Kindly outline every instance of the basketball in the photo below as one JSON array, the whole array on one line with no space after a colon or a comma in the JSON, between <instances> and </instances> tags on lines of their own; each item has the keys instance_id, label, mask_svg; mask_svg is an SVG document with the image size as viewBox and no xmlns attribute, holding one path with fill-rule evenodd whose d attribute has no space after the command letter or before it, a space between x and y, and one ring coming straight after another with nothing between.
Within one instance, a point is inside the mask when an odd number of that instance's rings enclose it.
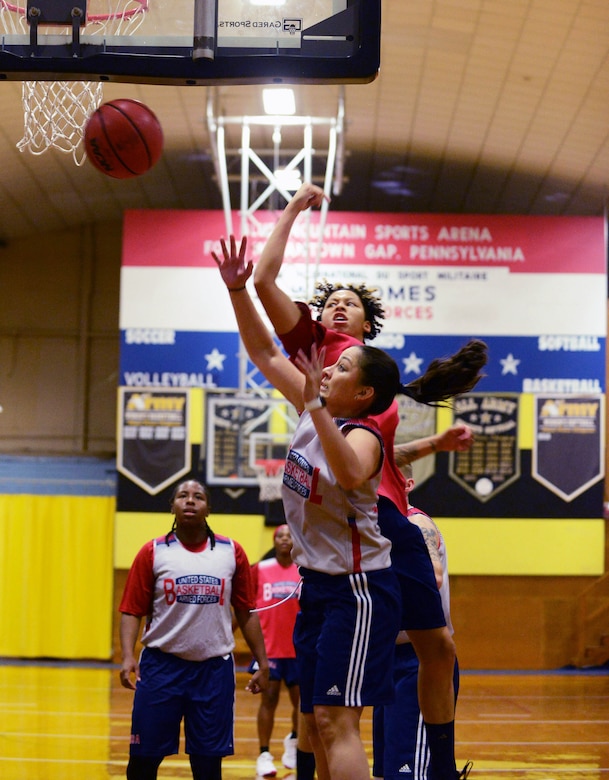
<instances>
[{"instance_id":1,"label":"basketball","mask_svg":"<svg viewBox=\"0 0 609 780\"><path fill-rule=\"evenodd\" d=\"M163 147L163 134L161 126L155 114L144 103L131 99L116 99L103 104L90 116L85 127L84 139L87 156L92 165L103 173L113 178L124 179L142 175L155 165L161 155Z\"/></svg>"}]
</instances>

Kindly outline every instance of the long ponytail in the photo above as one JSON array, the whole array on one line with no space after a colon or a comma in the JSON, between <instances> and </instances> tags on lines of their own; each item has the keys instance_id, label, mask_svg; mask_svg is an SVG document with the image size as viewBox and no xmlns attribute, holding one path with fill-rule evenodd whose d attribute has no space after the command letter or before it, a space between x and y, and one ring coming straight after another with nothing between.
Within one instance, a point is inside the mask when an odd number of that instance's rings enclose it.
<instances>
[{"instance_id":1,"label":"long ponytail","mask_svg":"<svg viewBox=\"0 0 609 780\"><path fill-rule=\"evenodd\" d=\"M408 384L401 383L399 369L396 363L388 354L377 348L365 345L359 348L361 352L359 365L362 376L362 384L369 385L375 390L374 400L365 413L373 415L379 414L388 409L397 394L403 394L420 403L432 406L440 406L453 397L471 391L483 376L482 371L488 360L487 346L483 341L472 339L452 356L434 359L429 365L424 374Z\"/></svg>"},{"instance_id":2,"label":"long ponytail","mask_svg":"<svg viewBox=\"0 0 609 780\"><path fill-rule=\"evenodd\" d=\"M455 396L471 391L485 374L481 373L488 360L487 347L485 342L476 339L470 341L451 356L447 357L434 359L427 368L424 374L406 385L402 385L402 392L420 403L437 406Z\"/></svg>"}]
</instances>

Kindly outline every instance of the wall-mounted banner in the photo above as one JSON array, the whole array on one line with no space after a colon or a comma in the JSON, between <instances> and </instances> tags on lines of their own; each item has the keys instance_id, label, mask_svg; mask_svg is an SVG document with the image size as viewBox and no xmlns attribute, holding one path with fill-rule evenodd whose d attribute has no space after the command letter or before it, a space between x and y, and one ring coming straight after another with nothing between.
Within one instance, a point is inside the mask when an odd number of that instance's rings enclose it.
<instances>
[{"instance_id":1,"label":"wall-mounted banner","mask_svg":"<svg viewBox=\"0 0 609 780\"><path fill-rule=\"evenodd\" d=\"M165 390L137 390L121 387L119 391L119 407L117 470L151 495L155 495L191 469L191 449L188 434L188 391Z\"/></svg>"},{"instance_id":2,"label":"wall-mounted banner","mask_svg":"<svg viewBox=\"0 0 609 780\"><path fill-rule=\"evenodd\" d=\"M517 445L518 421L518 395L473 393L457 399L454 404L454 424L468 424L474 433L474 444L468 452L451 452L449 459L449 476L482 502L488 501L500 491L517 480L520 475L520 464Z\"/></svg>"},{"instance_id":3,"label":"wall-mounted banner","mask_svg":"<svg viewBox=\"0 0 609 780\"><path fill-rule=\"evenodd\" d=\"M606 289L605 223L601 217L549 217L329 212L322 232L318 212L299 215L291 233L279 279L280 286L295 300L308 300L317 280L368 285L377 288L385 310L384 328L374 345L387 350L398 363L405 383L417 378L434 358L454 352L473 336L488 342L490 358L479 391L506 393L603 393L605 383ZM222 211L127 211L124 222L120 312L121 358L119 385L143 388L235 388L239 383L238 357L240 347L236 322L228 296L210 252L220 252L219 239L227 233ZM277 211L258 211L248 237L247 257L257 261L278 217Z\"/></svg>"},{"instance_id":4,"label":"wall-mounted banner","mask_svg":"<svg viewBox=\"0 0 609 780\"><path fill-rule=\"evenodd\" d=\"M397 445L433 435L436 431L436 409L417 402L405 395L399 395L396 399L398 404L399 420L394 442ZM419 487L435 474L436 462L435 454L414 461L411 465L415 484Z\"/></svg>"},{"instance_id":5,"label":"wall-mounted banner","mask_svg":"<svg viewBox=\"0 0 609 780\"><path fill-rule=\"evenodd\" d=\"M604 427L603 396L572 396L540 395L535 398L535 435L533 447L532 472L535 479L568 503L604 477Z\"/></svg>"},{"instance_id":6,"label":"wall-mounted banner","mask_svg":"<svg viewBox=\"0 0 609 780\"><path fill-rule=\"evenodd\" d=\"M383 331L371 342L395 358L404 384L420 378L433 359L454 353L474 336L487 342L489 359L472 400L455 417L475 428L476 442L471 452L425 458L415 465L415 479L425 498L433 493L442 513L472 516L483 511L498 517L520 516L514 506L533 508L543 516L596 517L602 485L596 484L568 503L532 476L535 395L602 396L606 383L607 289L606 222L602 217L574 217L337 212L330 209L323 224L317 209L299 215L290 234L278 282L292 299L309 300L318 280L376 287L385 311ZM211 252L220 252L220 237L226 237L226 220L223 211L171 210L129 210L124 217L120 307L120 385L137 394L188 393L190 388L205 388L205 394L239 392L249 370L233 310ZM221 461L220 436L213 446L206 440L192 458L204 455L206 469L229 468L218 488L253 488L251 467L240 473ZM247 260L258 260L281 212L259 210L248 228ZM406 408L398 435L421 436L433 431L434 418ZM251 279L247 286L262 314ZM539 463L539 475L548 481L547 468ZM233 224L240 225L239 213L233 211ZM132 492L136 487L120 475Z\"/></svg>"}]
</instances>

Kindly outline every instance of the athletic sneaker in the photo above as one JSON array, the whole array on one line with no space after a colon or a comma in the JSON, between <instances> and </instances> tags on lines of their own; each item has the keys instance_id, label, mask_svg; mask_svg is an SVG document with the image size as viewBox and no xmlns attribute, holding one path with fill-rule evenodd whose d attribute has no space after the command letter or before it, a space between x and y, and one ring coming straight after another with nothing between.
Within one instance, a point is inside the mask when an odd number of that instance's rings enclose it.
<instances>
[{"instance_id":1,"label":"athletic sneaker","mask_svg":"<svg viewBox=\"0 0 609 780\"><path fill-rule=\"evenodd\" d=\"M282 762L285 767L289 769L296 769L296 764L297 738L293 737L289 734L283 739L284 751L282 758Z\"/></svg>"},{"instance_id":2,"label":"athletic sneaker","mask_svg":"<svg viewBox=\"0 0 609 780\"><path fill-rule=\"evenodd\" d=\"M275 777L277 771L273 763L273 757L270 752L266 751L258 756L256 763L256 774L260 777Z\"/></svg>"},{"instance_id":3,"label":"athletic sneaker","mask_svg":"<svg viewBox=\"0 0 609 780\"><path fill-rule=\"evenodd\" d=\"M456 780L467 780L473 766L473 761L469 760L465 765L461 771L456 773Z\"/></svg>"}]
</instances>

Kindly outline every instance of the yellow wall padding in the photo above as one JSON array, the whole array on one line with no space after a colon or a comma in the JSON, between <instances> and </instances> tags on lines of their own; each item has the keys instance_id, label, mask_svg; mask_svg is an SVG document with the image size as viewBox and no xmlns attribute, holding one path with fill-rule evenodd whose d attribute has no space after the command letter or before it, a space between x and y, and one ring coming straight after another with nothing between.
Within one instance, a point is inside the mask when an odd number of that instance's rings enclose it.
<instances>
[{"instance_id":1,"label":"yellow wall padding","mask_svg":"<svg viewBox=\"0 0 609 780\"><path fill-rule=\"evenodd\" d=\"M115 549L114 568L119 569L129 569L137 552L149 540L165 534L171 529L173 518L169 513L156 513L118 512L116 516L115 537ZM254 563L273 547L273 538L274 528L265 526L263 515L229 515L211 513L208 521L214 532L234 539L242 545L250 562Z\"/></svg>"},{"instance_id":2,"label":"yellow wall padding","mask_svg":"<svg viewBox=\"0 0 609 780\"><path fill-rule=\"evenodd\" d=\"M0 656L33 658L110 659L112 655L113 555L113 535L115 499L111 497L0 495L0 652Z\"/></svg>"},{"instance_id":3,"label":"yellow wall padding","mask_svg":"<svg viewBox=\"0 0 609 780\"><path fill-rule=\"evenodd\" d=\"M536 575L545 576L601 576L604 572L605 538L605 525L603 519L474 518L434 518L443 534L448 552L450 574L518 576Z\"/></svg>"},{"instance_id":4,"label":"yellow wall padding","mask_svg":"<svg viewBox=\"0 0 609 780\"><path fill-rule=\"evenodd\" d=\"M450 518L436 517L435 519L445 538L448 552L450 573L454 575L549 576L598 576L604 572L604 521L600 519L558 519ZM167 533L171 527L172 516L152 513L124 513L116 515L115 569L128 569L140 547L151 538ZM242 544L251 563L257 562L273 545L273 528L265 527L263 516L247 515L212 515L208 518L214 531L235 539Z\"/></svg>"}]
</instances>

